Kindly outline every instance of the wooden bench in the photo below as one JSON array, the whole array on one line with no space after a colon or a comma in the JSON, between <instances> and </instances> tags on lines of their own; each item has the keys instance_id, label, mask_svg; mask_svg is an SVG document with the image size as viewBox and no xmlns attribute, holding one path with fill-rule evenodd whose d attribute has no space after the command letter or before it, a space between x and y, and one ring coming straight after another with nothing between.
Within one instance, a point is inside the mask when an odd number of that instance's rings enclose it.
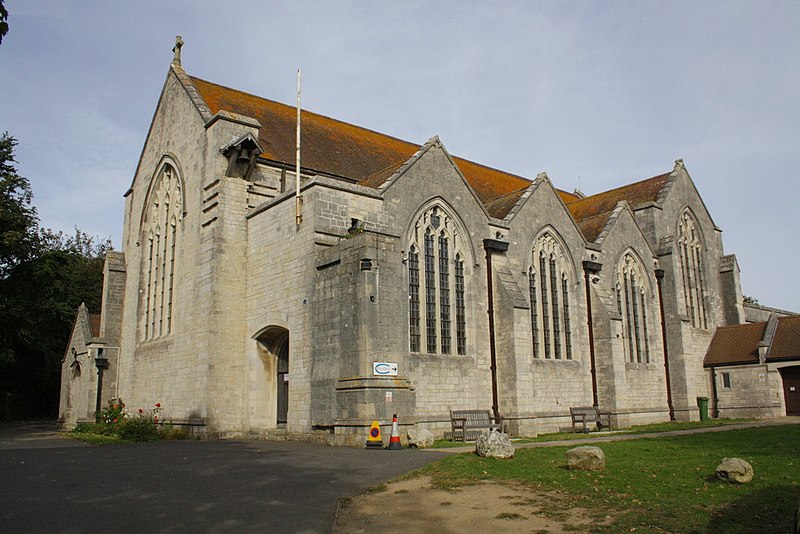
<instances>
[{"instance_id":1,"label":"wooden bench","mask_svg":"<svg viewBox=\"0 0 800 534\"><path fill-rule=\"evenodd\" d=\"M476 440L484 430L502 430L502 418L496 419L490 410L450 410L452 437L453 441L461 441L463 442Z\"/></svg>"},{"instance_id":2,"label":"wooden bench","mask_svg":"<svg viewBox=\"0 0 800 534\"><path fill-rule=\"evenodd\" d=\"M589 433L588 423L596 423L599 430L606 429L611 430L610 413L600 412L598 407L590 406L592 407L570 407L570 413L572 421L572 431L575 432L578 425L582 425L582 429L583 433Z\"/></svg>"}]
</instances>

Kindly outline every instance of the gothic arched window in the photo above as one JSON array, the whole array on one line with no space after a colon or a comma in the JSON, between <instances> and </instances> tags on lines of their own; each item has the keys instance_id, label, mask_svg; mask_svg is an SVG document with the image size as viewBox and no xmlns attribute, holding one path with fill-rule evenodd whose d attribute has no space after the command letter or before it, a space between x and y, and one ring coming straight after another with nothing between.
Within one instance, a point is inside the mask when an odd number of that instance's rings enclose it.
<instances>
[{"instance_id":1,"label":"gothic arched window","mask_svg":"<svg viewBox=\"0 0 800 534\"><path fill-rule=\"evenodd\" d=\"M651 301L647 279L642 265L632 253L628 252L624 254L617 268L615 289L617 309L622 319L623 329L623 342L627 360L633 363L650 363L650 351L648 318Z\"/></svg>"},{"instance_id":2,"label":"gothic arched window","mask_svg":"<svg viewBox=\"0 0 800 534\"><path fill-rule=\"evenodd\" d=\"M570 312L573 295L570 290L572 277L568 259L563 248L551 233L547 232L538 238L532 252L531 266L528 273L533 352L534 358L557 359L572 359L572 345L570 322Z\"/></svg>"},{"instance_id":3,"label":"gothic arched window","mask_svg":"<svg viewBox=\"0 0 800 534\"><path fill-rule=\"evenodd\" d=\"M173 166L165 163L156 177L145 208L143 232L145 236L145 261L144 265L145 289L143 297L144 301L144 340L153 339L171 333L173 328L176 241L178 237L178 226L182 218L182 194L180 181Z\"/></svg>"},{"instance_id":4,"label":"gothic arched window","mask_svg":"<svg viewBox=\"0 0 800 534\"><path fill-rule=\"evenodd\" d=\"M411 352L423 352L422 336L424 331L424 352L431 354L451 354L454 346L457 354L466 354L465 256L459 233L452 218L440 206L433 206L424 212L414 226L408 251L409 317L409 347Z\"/></svg>"},{"instance_id":5,"label":"gothic arched window","mask_svg":"<svg viewBox=\"0 0 800 534\"><path fill-rule=\"evenodd\" d=\"M703 247L701 243L695 221L688 208L679 219L677 244L681 265L681 275L682 279L686 314L690 317L693 327L707 329L707 317L705 303L706 294L703 273Z\"/></svg>"}]
</instances>

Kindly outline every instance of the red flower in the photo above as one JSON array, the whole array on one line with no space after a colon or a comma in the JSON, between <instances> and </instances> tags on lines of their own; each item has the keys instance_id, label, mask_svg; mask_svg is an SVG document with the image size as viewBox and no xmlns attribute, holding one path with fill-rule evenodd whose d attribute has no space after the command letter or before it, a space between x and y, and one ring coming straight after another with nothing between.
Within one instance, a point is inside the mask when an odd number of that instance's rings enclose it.
<instances>
[{"instance_id":1,"label":"red flower","mask_svg":"<svg viewBox=\"0 0 800 534\"><path fill-rule=\"evenodd\" d=\"M160 403L156 403L155 405L158 409L159 407L160 409L161 405Z\"/></svg>"},{"instance_id":2,"label":"red flower","mask_svg":"<svg viewBox=\"0 0 800 534\"><path fill-rule=\"evenodd\" d=\"M139 411L140 415L141 414L143 413L143 409L140 408Z\"/></svg>"},{"instance_id":3,"label":"red flower","mask_svg":"<svg viewBox=\"0 0 800 534\"><path fill-rule=\"evenodd\" d=\"M113 421L113 423L117 423L117 419L115 419L117 418L113 419L112 423Z\"/></svg>"},{"instance_id":4,"label":"red flower","mask_svg":"<svg viewBox=\"0 0 800 534\"><path fill-rule=\"evenodd\" d=\"M154 416L154 421L157 422L158 422L158 416Z\"/></svg>"}]
</instances>

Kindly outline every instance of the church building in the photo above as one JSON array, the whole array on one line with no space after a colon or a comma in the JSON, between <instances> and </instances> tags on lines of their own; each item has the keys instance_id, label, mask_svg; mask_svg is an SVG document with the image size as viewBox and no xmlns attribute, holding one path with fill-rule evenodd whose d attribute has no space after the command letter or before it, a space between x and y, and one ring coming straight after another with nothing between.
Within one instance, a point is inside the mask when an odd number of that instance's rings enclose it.
<instances>
[{"instance_id":1,"label":"church building","mask_svg":"<svg viewBox=\"0 0 800 534\"><path fill-rule=\"evenodd\" d=\"M362 443L372 420L389 421L396 413L402 426L417 425L440 436L450 429L450 409L483 409L499 411L510 434L528 436L570 427L570 407L596 406L610 413L613 427L699 417L697 399L723 390L722 376L703 365L716 330L746 323L736 258L724 251L721 234L682 160L655 170L655 176L591 196L558 190L545 173L527 179L451 155L437 136L419 145L307 111L301 111L301 159L297 176L296 108L190 76L181 66L179 40L130 188L126 191L122 251L107 255L102 310L80 310L62 368L61 423L69 429L111 399L122 398L131 412L161 403L163 418L217 437L264 435L276 432L338 436L341 442ZM767 414L785 414L784 391L778 382L768 387Z\"/></svg>"}]
</instances>

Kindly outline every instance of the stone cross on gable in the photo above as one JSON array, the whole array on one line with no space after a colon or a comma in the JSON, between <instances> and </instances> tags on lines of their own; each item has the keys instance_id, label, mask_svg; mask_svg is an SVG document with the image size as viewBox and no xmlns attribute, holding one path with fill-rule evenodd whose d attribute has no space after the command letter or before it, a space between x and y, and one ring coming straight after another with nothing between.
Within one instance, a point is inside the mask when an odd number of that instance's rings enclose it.
<instances>
[{"instance_id":1,"label":"stone cross on gable","mask_svg":"<svg viewBox=\"0 0 800 534\"><path fill-rule=\"evenodd\" d=\"M183 46L184 42L181 36L176 36L175 45L172 50L174 53L173 64L180 66L181 64L181 47Z\"/></svg>"}]
</instances>

